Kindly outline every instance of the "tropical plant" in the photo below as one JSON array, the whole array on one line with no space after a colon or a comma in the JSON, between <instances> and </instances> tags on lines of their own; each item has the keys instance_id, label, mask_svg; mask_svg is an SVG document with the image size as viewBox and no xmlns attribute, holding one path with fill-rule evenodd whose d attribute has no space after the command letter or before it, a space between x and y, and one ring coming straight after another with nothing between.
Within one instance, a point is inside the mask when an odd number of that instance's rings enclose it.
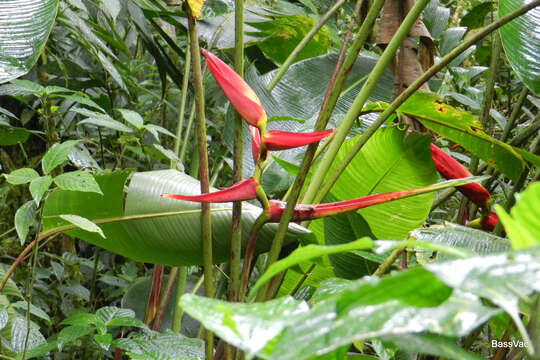
<instances>
[{"instance_id":1,"label":"tropical plant","mask_svg":"<svg viewBox=\"0 0 540 360\"><path fill-rule=\"evenodd\" d=\"M133 359L475 359L540 358L540 213L539 98L540 0L461 1L262 0L110 1L11 0L0 2L0 167L0 262L0 359L60 358Z\"/></svg>"}]
</instances>

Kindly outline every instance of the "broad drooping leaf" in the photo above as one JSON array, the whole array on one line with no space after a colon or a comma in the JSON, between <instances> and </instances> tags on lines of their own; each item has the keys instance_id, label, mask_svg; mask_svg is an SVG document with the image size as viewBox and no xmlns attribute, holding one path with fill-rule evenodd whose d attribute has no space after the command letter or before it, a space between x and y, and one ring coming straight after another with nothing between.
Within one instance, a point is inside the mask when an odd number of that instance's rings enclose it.
<instances>
[{"instance_id":1,"label":"broad drooping leaf","mask_svg":"<svg viewBox=\"0 0 540 360\"><path fill-rule=\"evenodd\" d=\"M501 221L505 228L513 248L520 249L540 245L540 182L535 182L520 194L518 202L510 211L511 216L499 205L496 206L497 213Z\"/></svg>"},{"instance_id":2,"label":"broad drooping leaf","mask_svg":"<svg viewBox=\"0 0 540 360\"><path fill-rule=\"evenodd\" d=\"M92 193L56 190L49 195L44 206L43 232L47 232L69 224L57 216L67 214L81 216L93 222L102 229L106 239L97 234L78 229L69 230L65 233L137 261L176 266L180 265L201 264L202 260L200 213L200 204L161 198L160 194L167 193L193 195L199 192L200 186L198 181L182 173L172 170L135 173L130 180L124 207L123 203L124 186L131 171L116 172L95 176L104 195ZM212 205L212 230L214 245L214 263L220 263L229 258L231 229L232 205L228 203ZM259 207L245 203L242 226L244 231L243 238L246 242L252 224L261 211ZM268 224L262 229L257 244L257 252L269 250L269 248L278 224ZM288 243L310 232L294 223L290 225L286 238Z\"/></svg>"},{"instance_id":3,"label":"broad drooping leaf","mask_svg":"<svg viewBox=\"0 0 540 360\"><path fill-rule=\"evenodd\" d=\"M397 111L416 118L427 128L448 139L460 145L514 181L516 181L527 165L526 160L536 166L540 166L540 157L509 145L491 137L484 132L477 118L470 113L459 110L441 102L435 94L424 92L417 92L406 101Z\"/></svg>"},{"instance_id":4,"label":"broad drooping leaf","mask_svg":"<svg viewBox=\"0 0 540 360\"><path fill-rule=\"evenodd\" d=\"M0 1L0 84L9 81L23 75L29 71L37 60L45 44L54 23L57 10L58 0L45 0L39 1L25 0Z\"/></svg>"},{"instance_id":5,"label":"broad drooping leaf","mask_svg":"<svg viewBox=\"0 0 540 360\"><path fill-rule=\"evenodd\" d=\"M502 43L507 57L511 65L526 86L537 95L540 95L540 60L538 56L540 52L540 32L538 28L540 25L540 8L536 7L525 14L508 23L499 29ZM530 2L525 0L499 0L499 16L501 17L523 6Z\"/></svg>"},{"instance_id":6,"label":"broad drooping leaf","mask_svg":"<svg viewBox=\"0 0 540 360\"><path fill-rule=\"evenodd\" d=\"M463 336L501 311L483 305L477 296L461 292L454 292L426 270L419 267L380 279L366 278L355 281L336 279L325 282L313 298L314 304L311 309L303 302L286 297L264 303L246 304L227 303L219 300L202 298L185 294L180 301L184 310L226 341L246 351L248 355L256 355L262 359L301 360L323 355L353 342L375 337L410 335L427 332L450 337Z\"/></svg>"}]
</instances>

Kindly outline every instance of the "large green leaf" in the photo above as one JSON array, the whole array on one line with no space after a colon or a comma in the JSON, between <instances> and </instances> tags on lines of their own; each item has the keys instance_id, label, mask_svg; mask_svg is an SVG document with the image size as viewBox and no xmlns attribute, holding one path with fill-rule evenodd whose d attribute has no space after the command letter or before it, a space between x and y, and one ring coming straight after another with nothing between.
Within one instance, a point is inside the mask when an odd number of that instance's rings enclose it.
<instances>
[{"instance_id":1,"label":"large green leaf","mask_svg":"<svg viewBox=\"0 0 540 360\"><path fill-rule=\"evenodd\" d=\"M405 132L394 127L379 129L374 135L346 168L331 190L332 194L339 200L345 200L374 194L418 188L430 185L436 182L437 178L429 150L429 138L413 133L404 138ZM364 218L375 237L379 239L393 239L400 240L406 237L409 231L420 227L428 215L434 194L426 194L375 206L359 210L358 213ZM344 143L336 157L335 164L339 164L354 144L357 139L350 139Z\"/></svg>"},{"instance_id":2,"label":"large green leaf","mask_svg":"<svg viewBox=\"0 0 540 360\"><path fill-rule=\"evenodd\" d=\"M305 303L285 297L265 303L245 304L230 303L188 295L182 296L181 303L185 311L226 341L264 359L301 360L325 354L355 341L376 337L429 332L452 337L463 336L500 311L483 306L478 297L465 293L452 291L427 271L420 267L380 279L369 278L353 281L338 279L324 283L314 298L315 304L310 310Z\"/></svg>"},{"instance_id":3,"label":"large green leaf","mask_svg":"<svg viewBox=\"0 0 540 360\"><path fill-rule=\"evenodd\" d=\"M124 186L130 171L115 172L95 177L104 195L60 190L53 191L48 197L43 210L43 231L45 232L70 224L57 216L67 214L81 216L92 221L101 227L106 237L79 229L67 230L66 233L137 261L177 266L181 265L202 264L202 251L200 237L200 205L195 203L164 199L159 196L164 193L194 194L199 192L199 182L185 174L171 170L136 173L132 175L123 206ZM219 263L227 260L229 256L231 229L232 204L212 204L212 217L214 249L214 262ZM243 226L244 234L243 238L246 242L252 224L261 211L259 207L245 203L244 207ZM257 252L268 251L278 224L268 224L262 229L257 245ZM309 232L296 224L291 224L285 241L290 242Z\"/></svg>"},{"instance_id":4,"label":"large green leaf","mask_svg":"<svg viewBox=\"0 0 540 360\"><path fill-rule=\"evenodd\" d=\"M524 340L530 340L519 316L519 300L525 298L532 293L540 291L540 252L536 248L529 252L496 254L485 256L479 256L440 263L433 263L426 265L426 268L449 286L455 289L471 293L485 298L505 310L513 319Z\"/></svg>"},{"instance_id":5,"label":"large green leaf","mask_svg":"<svg viewBox=\"0 0 540 360\"><path fill-rule=\"evenodd\" d=\"M503 46L507 57L512 67L527 87L537 95L540 95L540 60L538 56L540 52L540 8L537 7L500 28L499 30ZM523 6L529 2L525 0L499 0L499 16L501 17Z\"/></svg>"},{"instance_id":6,"label":"large green leaf","mask_svg":"<svg viewBox=\"0 0 540 360\"><path fill-rule=\"evenodd\" d=\"M53 26L57 10L58 0L44 0L40 1L26 0L11 0L7 1L0 1L0 84L9 81L27 73L32 67L37 60L43 48Z\"/></svg>"},{"instance_id":7,"label":"large green leaf","mask_svg":"<svg viewBox=\"0 0 540 360\"><path fill-rule=\"evenodd\" d=\"M399 108L399 112L416 118L429 129L459 144L483 160L490 166L500 171L516 182L526 165L525 159L536 166L540 166L540 157L513 147L489 136L482 131L482 126L476 117L467 112L461 111L445 104L438 100L435 94L424 92L417 92L412 96Z\"/></svg>"}]
</instances>

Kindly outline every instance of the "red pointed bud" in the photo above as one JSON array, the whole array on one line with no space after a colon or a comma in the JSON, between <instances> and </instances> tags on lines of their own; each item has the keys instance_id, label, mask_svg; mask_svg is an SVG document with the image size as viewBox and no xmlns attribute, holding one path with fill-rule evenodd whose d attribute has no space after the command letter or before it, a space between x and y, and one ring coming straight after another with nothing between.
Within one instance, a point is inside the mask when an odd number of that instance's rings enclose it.
<instances>
[{"instance_id":1,"label":"red pointed bud","mask_svg":"<svg viewBox=\"0 0 540 360\"><path fill-rule=\"evenodd\" d=\"M259 127L266 122L267 116L258 97L245 81L233 70L217 57L211 53L201 49L207 61L208 68L218 84L235 109L242 117L246 121L251 125Z\"/></svg>"},{"instance_id":2,"label":"red pointed bud","mask_svg":"<svg viewBox=\"0 0 540 360\"><path fill-rule=\"evenodd\" d=\"M492 232L495 228L499 220L498 216L495 212L490 212L489 214L480 218L470 221L466 226L471 227L477 229L481 229L490 232ZM503 227L503 235L505 235L505 231Z\"/></svg>"},{"instance_id":3,"label":"red pointed bud","mask_svg":"<svg viewBox=\"0 0 540 360\"><path fill-rule=\"evenodd\" d=\"M258 183L252 178L250 178L233 184L232 186L216 192L192 196L171 194L162 194L161 197L187 201L206 203L210 203L227 202L248 200L255 199L257 195L256 190L257 192Z\"/></svg>"},{"instance_id":4,"label":"red pointed bud","mask_svg":"<svg viewBox=\"0 0 540 360\"><path fill-rule=\"evenodd\" d=\"M250 130L252 138L252 144L251 142L253 161L254 159L254 163L257 163L260 151L260 134L259 129L255 127L250 125Z\"/></svg>"},{"instance_id":5,"label":"red pointed bud","mask_svg":"<svg viewBox=\"0 0 540 360\"><path fill-rule=\"evenodd\" d=\"M334 132L333 130L326 130L322 131L305 133L298 133L279 131L270 131L263 137L263 141L268 150L282 150L289 149L311 144L328 136Z\"/></svg>"},{"instance_id":6,"label":"red pointed bud","mask_svg":"<svg viewBox=\"0 0 540 360\"><path fill-rule=\"evenodd\" d=\"M430 149L434 165L438 172L446 179L456 179L473 176L472 174L456 160L432 143ZM484 207L489 206L490 194L480 183L471 183L457 187L457 189L478 206Z\"/></svg>"}]
</instances>

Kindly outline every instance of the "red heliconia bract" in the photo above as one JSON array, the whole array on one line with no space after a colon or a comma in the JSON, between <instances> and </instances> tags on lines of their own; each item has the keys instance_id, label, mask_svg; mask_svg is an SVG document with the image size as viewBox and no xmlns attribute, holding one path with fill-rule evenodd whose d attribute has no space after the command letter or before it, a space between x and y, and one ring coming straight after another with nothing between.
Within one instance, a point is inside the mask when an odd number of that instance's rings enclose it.
<instances>
[{"instance_id":1,"label":"red heliconia bract","mask_svg":"<svg viewBox=\"0 0 540 360\"><path fill-rule=\"evenodd\" d=\"M267 116L258 97L245 81L233 70L217 57L211 53L202 49L203 54L207 61L208 68L218 84L237 112L241 115L243 119L251 125L258 127L266 123Z\"/></svg>"},{"instance_id":2,"label":"red heliconia bract","mask_svg":"<svg viewBox=\"0 0 540 360\"><path fill-rule=\"evenodd\" d=\"M315 132L303 133L297 133L274 130L272 131L268 131L262 140L266 147L266 149L270 151L285 150L308 145L320 140L328 136L334 132L334 130L327 130ZM255 162L260 150L260 144L261 142L260 134L257 128L250 127L252 138L252 151Z\"/></svg>"},{"instance_id":3,"label":"red heliconia bract","mask_svg":"<svg viewBox=\"0 0 540 360\"><path fill-rule=\"evenodd\" d=\"M446 179L456 179L473 176L472 174L456 160L432 143L430 149L434 165L438 172ZM478 206L485 207L489 205L490 198L490 194L480 183L471 183L462 186L458 186L457 189Z\"/></svg>"},{"instance_id":4,"label":"red heliconia bract","mask_svg":"<svg viewBox=\"0 0 540 360\"><path fill-rule=\"evenodd\" d=\"M329 216L337 215L351 211L355 211L367 207L404 198L416 194L426 193L434 190L430 187L415 189L397 192L392 192L379 194L375 194L359 198L315 205L297 204L294 209L291 221L297 222L298 221L313 220ZM270 199L269 214L271 222L279 222L286 206L285 202Z\"/></svg>"},{"instance_id":5,"label":"red heliconia bract","mask_svg":"<svg viewBox=\"0 0 540 360\"><path fill-rule=\"evenodd\" d=\"M309 145L326 137L333 133L333 130L325 130L323 131L304 133L298 133L279 131L270 131L263 137L263 141L268 150L284 150Z\"/></svg>"},{"instance_id":6,"label":"red heliconia bract","mask_svg":"<svg viewBox=\"0 0 540 360\"><path fill-rule=\"evenodd\" d=\"M219 191L215 192L192 196L172 194L162 194L161 197L194 202L209 203L228 202L248 200L255 199L257 195L257 182L252 178L250 178L236 183L229 187Z\"/></svg>"},{"instance_id":7,"label":"red heliconia bract","mask_svg":"<svg viewBox=\"0 0 540 360\"><path fill-rule=\"evenodd\" d=\"M259 131L256 127L249 125L252 138L252 142L251 144L252 150L252 154L254 162L256 165L259 156L260 148L260 133Z\"/></svg>"}]
</instances>

